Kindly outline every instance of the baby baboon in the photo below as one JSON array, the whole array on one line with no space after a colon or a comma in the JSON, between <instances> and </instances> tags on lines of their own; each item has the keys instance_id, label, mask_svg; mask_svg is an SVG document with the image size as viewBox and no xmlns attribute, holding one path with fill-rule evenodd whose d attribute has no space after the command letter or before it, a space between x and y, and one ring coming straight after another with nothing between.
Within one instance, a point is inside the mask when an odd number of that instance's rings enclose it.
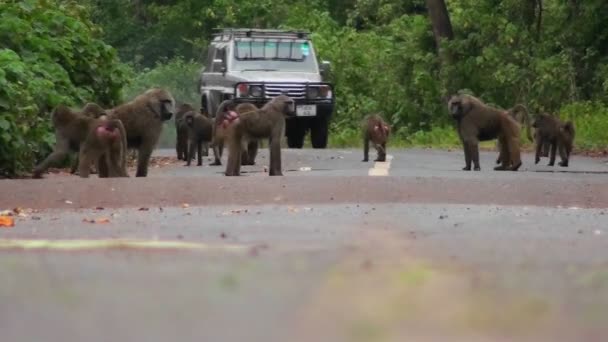
<instances>
[{"instance_id":1,"label":"baby baboon","mask_svg":"<svg viewBox=\"0 0 608 342\"><path fill-rule=\"evenodd\" d=\"M86 116L93 118L106 118L106 112L102 107L95 103L88 103L81 109L80 113ZM77 171L79 163L78 155L77 155L72 165L70 172L71 174L75 174ZM91 169L89 173L96 173L96 170Z\"/></svg>"},{"instance_id":2,"label":"baby baboon","mask_svg":"<svg viewBox=\"0 0 608 342\"><path fill-rule=\"evenodd\" d=\"M241 158L241 165L255 165L255 158L256 158L259 146L259 140L251 138L247 142L246 146L243 146ZM258 111L258 108L254 105L250 103L240 103L231 114L233 118L235 113L239 116L246 113Z\"/></svg>"},{"instance_id":3,"label":"baby baboon","mask_svg":"<svg viewBox=\"0 0 608 342\"><path fill-rule=\"evenodd\" d=\"M128 148L133 149L137 149L138 153L137 168L136 177L146 177L148 172L148 167L151 155L157 143L162 130L163 122L171 119L174 110L175 102L173 96L166 90L159 88L151 88L131 101L107 111L109 119L118 119L122 122L127 133L127 138ZM100 176L106 176L107 172L105 163L102 158L99 163L99 170Z\"/></svg>"},{"instance_id":4,"label":"baby baboon","mask_svg":"<svg viewBox=\"0 0 608 342\"><path fill-rule=\"evenodd\" d=\"M186 113L194 111L194 108L189 104L181 104L177 109L175 116L176 138L176 148L177 156L178 160L182 160L186 161L188 154L188 127L184 121L183 118Z\"/></svg>"},{"instance_id":5,"label":"baby baboon","mask_svg":"<svg viewBox=\"0 0 608 342\"><path fill-rule=\"evenodd\" d=\"M382 162L386 161L386 145L390 132L390 128L380 115L376 114L372 114L365 118L362 126L364 139L364 155L363 162L368 162L369 146L370 140L377 152L377 158L374 160Z\"/></svg>"},{"instance_id":6,"label":"baby baboon","mask_svg":"<svg viewBox=\"0 0 608 342\"><path fill-rule=\"evenodd\" d=\"M189 152L187 160L187 166L190 166L191 162L194 157L195 150L196 148L198 159L197 165L202 166L202 153L203 143L207 143L211 141L212 137L213 125L210 119L200 113L195 113L194 111L190 111L184 114L183 119L187 127L187 138L189 142Z\"/></svg>"},{"instance_id":7,"label":"baby baboon","mask_svg":"<svg viewBox=\"0 0 608 342\"><path fill-rule=\"evenodd\" d=\"M569 163L569 157L573 147L573 143L575 135L575 129L572 121L563 122L556 117L545 113L541 113L537 117L532 126L536 129L535 135L537 139L536 144L535 164L539 164L543 145L550 144L550 160L548 166L554 166L557 148L559 151L561 161L557 164L563 167L568 167Z\"/></svg>"},{"instance_id":8,"label":"baby baboon","mask_svg":"<svg viewBox=\"0 0 608 342\"><path fill-rule=\"evenodd\" d=\"M448 102L448 109L450 114L457 122L459 136L462 142L465 156L465 166L462 170L471 170L471 160L476 171L480 170L478 141L485 141L498 138L501 148L501 165L494 168L496 170L506 170L517 171L521 164L519 140L520 136L520 128L518 123L506 112L489 106L485 104L480 100L472 96L463 94L453 95Z\"/></svg>"},{"instance_id":9,"label":"baby baboon","mask_svg":"<svg viewBox=\"0 0 608 342\"><path fill-rule=\"evenodd\" d=\"M282 175L281 162L281 139L284 134L285 122L285 116L293 115L295 108L294 100L284 95L280 95L264 105L261 109L251 110L240 112L238 105L235 111L224 119L226 126L225 136L228 141L229 149L229 153L227 165L225 172L226 176L239 176L241 163L242 151L251 141L266 138L269 140L270 159L269 172L269 176L278 176ZM230 116L236 116L234 119Z\"/></svg>"},{"instance_id":10,"label":"baby baboon","mask_svg":"<svg viewBox=\"0 0 608 342\"><path fill-rule=\"evenodd\" d=\"M107 177L128 177L126 166L127 143L125 130L120 120L114 119L101 118L90 121L87 137L81 144L79 155L79 174L81 178L88 178L91 163L97 163L100 159L104 160L107 166Z\"/></svg>"}]
</instances>

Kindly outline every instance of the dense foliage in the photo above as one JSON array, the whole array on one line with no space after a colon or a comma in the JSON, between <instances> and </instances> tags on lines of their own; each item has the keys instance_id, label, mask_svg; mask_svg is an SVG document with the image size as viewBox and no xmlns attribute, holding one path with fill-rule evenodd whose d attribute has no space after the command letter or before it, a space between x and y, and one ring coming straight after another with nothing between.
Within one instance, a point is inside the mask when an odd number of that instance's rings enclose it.
<instances>
[{"instance_id":1,"label":"dense foliage","mask_svg":"<svg viewBox=\"0 0 608 342\"><path fill-rule=\"evenodd\" d=\"M437 0L117 0L59 1L31 0L2 4L0 23L0 110L12 116L0 118L1 163L12 158L6 151L21 151L17 165L32 159L41 137L49 130L40 124L40 115L58 102L79 103L86 99L109 103L116 100L124 78L112 48L96 39L98 31L88 20L89 16L102 29L100 36L104 42L116 48L123 63L127 63L137 75L131 84L125 83L128 99L151 85L164 86L173 92L179 101L197 103L196 78L213 28L224 27L294 28L310 30L320 58L332 62L331 80L336 84L338 109L332 124L332 143L351 144L358 135L358 125L362 116L370 112L381 112L395 127L396 136L403 142L430 144L458 142L445 111L444 96L463 89L505 109L521 101L534 112L548 111L576 121L578 146L600 148L606 146L605 129L608 122L608 28L608 2L601 0L446 0L451 28L448 40L436 39L427 5L445 2Z\"/></svg>"},{"instance_id":2,"label":"dense foliage","mask_svg":"<svg viewBox=\"0 0 608 342\"><path fill-rule=\"evenodd\" d=\"M73 4L66 4L56 1L32 1L0 2L0 175L11 175L23 170L29 170L41 153L47 153L54 140L50 127L49 112L56 104L79 105L89 100L105 105L115 104L119 99L125 76L113 48L95 37L97 28L87 19L86 8Z\"/></svg>"}]
</instances>

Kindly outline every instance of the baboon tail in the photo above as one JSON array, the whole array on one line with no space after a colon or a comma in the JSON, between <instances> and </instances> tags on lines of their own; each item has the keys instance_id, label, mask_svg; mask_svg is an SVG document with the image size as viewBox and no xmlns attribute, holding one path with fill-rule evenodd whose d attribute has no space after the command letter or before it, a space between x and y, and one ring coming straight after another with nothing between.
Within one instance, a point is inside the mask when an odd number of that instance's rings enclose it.
<instances>
[{"instance_id":1,"label":"baboon tail","mask_svg":"<svg viewBox=\"0 0 608 342\"><path fill-rule=\"evenodd\" d=\"M234 101L230 99L226 100L223 100L225 101L221 102L217 109L215 117L221 117L221 115L220 114L225 112L229 105L230 106L234 104Z\"/></svg>"},{"instance_id":2,"label":"baboon tail","mask_svg":"<svg viewBox=\"0 0 608 342\"><path fill-rule=\"evenodd\" d=\"M529 141L533 141L533 139L531 131L531 126L529 113L527 107L522 104L517 104L510 110L515 113L520 112L522 113L520 124L525 125L527 133L527 137Z\"/></svg>"}]
</instances>

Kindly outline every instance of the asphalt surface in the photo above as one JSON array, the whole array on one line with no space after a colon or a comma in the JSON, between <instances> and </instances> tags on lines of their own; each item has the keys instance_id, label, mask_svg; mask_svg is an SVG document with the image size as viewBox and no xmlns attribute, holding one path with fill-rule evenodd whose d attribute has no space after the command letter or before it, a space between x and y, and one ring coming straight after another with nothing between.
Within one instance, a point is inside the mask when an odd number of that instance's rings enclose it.
<instances>
[{"instance_id":1,"label":"asphalt surface","mask_svg":"<svg viewBox=\"0 0 608 342\"><path fill-rule=\"evenodd\" d=\"M42 180L1 180L0 210L18 208L14 228L0 228L0 335L3 341L512 341L605 341L608 331L608 165L605 160L573 156L570 168L533 165L533 156L526 155L520 172L493 172L495 152L482 153L482 172L464 172L462 151L391 150L388 163L361 162L360 150L304 150L284 150L283 161L284 177L266 177L267 152L263 150L256 166L244 167L244 177L224 177L220 166L187 167L166 157L146 178L102 179L53 174ZM156 156L172 157L175 152L161 149Z\"/></svg>"}]
</instances>

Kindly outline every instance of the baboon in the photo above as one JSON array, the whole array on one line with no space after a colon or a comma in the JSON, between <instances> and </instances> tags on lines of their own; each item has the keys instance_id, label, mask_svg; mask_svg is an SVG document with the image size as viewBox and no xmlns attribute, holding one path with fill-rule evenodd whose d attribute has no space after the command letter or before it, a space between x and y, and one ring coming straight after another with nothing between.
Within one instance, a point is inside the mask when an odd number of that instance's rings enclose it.
<instances>
[{"instance_id":1,"label":"baboon","mask_svg":"<svg viewBox=\"0 0 608 342\"><path fill-rule=\"evenodd\" d=\"M104 109L96 103L86 103L84 107L82 108L80 113L87 116L94 118L102 118L106 117L106 113ZM79 159L77 155L72 165L70 172L71 174L75 174L77 171L79 163ZM89 173L96 173L96 170L91 169Z\"/></svg>"},{"instance_id":2,"label":"baboon","mask_svg":"<svg viewBox=\"0 0 608 342\"><path fill-rule=\"evenodd\" d=\"M389 138L390 128L380 115L376 114L373 114L366 117L362 125L363 130L364 148L364 155L363 162L368 162L369 146L370 140L377 152L377 158L374 160L382 162L386 161L386 144Z\"/></svg>"},{"instance_id":3,"label":"baboon","mask_svg":"<svg viewBox=\"0 0 608 342\"><path fill-rule=\"evenodd\" d=\"M96 119L89 113L85 114L86 111L76 112L63 105L58 105L51 114L51 118L55 131L56 142L53 152L34 169L33 174L33 178L41 178L43 173L51 166L59 163L71 152L78 152L82 155L83 146L91 134L91 130L103 123L108 123L105 118ZM84 174L87 175L90 173L90 162ZM82 165L81 156L79 156L79 165ZM82 168L78 171L82 173ZM119 125L115 123L111 125Z\"/></svg>"},{"instance_id":4,"label":"baboon","mask_svg":"<svg viewBox=\"0 0 608 342\"><path fill-rule=\"evenodd\" d=\"M206 157L209 156L209 142L205 141L202 146L202 155ZM200 114L201 114L205 117L211 120L209 113L208 113L203 109L205 108L200 108Z\"/></svg>"},{"instance_id":5,"label":"baboon","mask_svg":"<svg viewBox=\"0 0 608 342\"><path fill-rule=\"evenodd\" d=\"M451 97L448 102L448 109L450 114L457 122L457 127L460 138L462 142L465 156L465 166L463 170L471 170L471 161L474 165L474 170L480 171L478 141L485 141L495 139L499 140L501 148L501 165L494 168L494 170L506 170L517 171L521 165L520 148L519 144L520 132L519 124L506 112L489 106L485 104L480 100L472 96L463 94L458 94Z\"/></svg>"},{"instance_id":6,"label":"baboon","mask_svg":"<svg viewBox=\"0 0 608 342\"><path fill-rule=\"evenodd\" d=\"M568 167L569 163L569 157L573 147L573 143L575 135L575 130L574 125L571 121L563 122L556 117L545 113L541 113L536 118L532 126L536 129L535 135L537 138L536 143L535 164L539 164L543 145L550 144L550 160L548 166L554 166L557 148L559 151L561 160L557 165L564 167Z\"/></svg>"},{"instance_id":7,"label":"baboon","mask_svg":"<svg viewBox=\"0 0 608 342\"><path fill-rule=\"evenodd\" d=\"M534 141L531 132L532 130L530 120L529 111L525 106L521 104L517 104L506 112L519 124L520 124L523 128L525 124L526 131L526 135L529 141ZM501 155L500 151L502 150L500 144L499 139L496 143L496 147L499 152L499 154L496 160L496 164L501 164Z\"/></svg>"},{"instance_id":8,"label":"baboon","mask_svg":"<svg viewBox=\"0 0 608 342\"><path fill-rule=\"evenodd\" d=\"M211 141L212 137L213 125L210 119L200 113L195 113L193 110L184 114L183 119L187 127L187 138L189 142L187 165L189 167L194 156L195 150L196 148L198 158L197 165L202 166L202 153L203 143L207 143Z\"/></svg>"},{"instance_id":9,"label":"baboon","mask_svg":"<svg viewBox=\"0 0 608 342\"><path fill-rule=\"evenodd\" d=\"M186 113L194 111L194 108L189 104L182 104L177 108L175 116L176 140L176 148L177 156L178 160L182 160L186 161L188 155L188 127L184 121L183 118Z\"/></svg>"},{"instance_id":10,"label":"baboon","mask_svg":"<svg viewBox=\"0 0 608 342\"><path fill-rule=\"evenodd\" d=\"M151 88L131 101L107 111L109 119L119 119L123 124L127 134L127 143L129 149L137 149L138 153L136 177L146 177L148 172L148 167L152 152L156 145L162 130L163 122L171 119L174 111L175 103L173 96L166 90L159 88ZM99 172L101 178L107 176L107 170L104 159L100 159L99 166Z\"/></svg>"},{"instance_id":11,"label":"baboon","mask_svg":"<svg viewBox=\"0 0 608 342\"><path fill-rule=\"evenodd\" d=\"M114 119L101 118L90 121L87 136L80 146L79 159L79 176L82 178L88 178L91 163L96 163L101 159L105 160L107 167L107 177L128 177L126 166L127 142L125 129L120 120Z\"/></svg>"},{"instance_id":12,"label":"baboon","mask_svg":"<svg viewBox=\"0 0 608 342\"><path fill-rule=\"evenodd\" d=\"M251 110L251 108L245 106L237 107L234 112L230 112L224 119L225 127L225 138L227 139L229 147L229 153L226 170L225 172L226 176L239 176L241 163L242 152L249 142L265 138L269 140L270 159L269 172L270 176L282 176L281 161L281 139L284 134L285 122L285 117L293 115L295 111L295 105L293 99L281 94L269 102L259 109ZM245 107L246 111L239 111Z\"/></svg>"},{"instance_id":13,"label":"baboon","mask_svg":"<svg viewBox=\"0 0 608 342\"><path fill-rule=\"evenodd\" d=\"M238 117L236 112L237 104L230 100L225 100L219 106L215 117L214 128L213 141L211 144L214 154L214 162L210 165L221 165L221 158L223 151L225 136L225 129L229 122L230 122ZM255 165L255 160L260 142L257 140L248 141L247 148L242 151L241 165ZM240 113L259 110L256 106L250 103L238 104Z\"/></svg>"}]
</instances>

